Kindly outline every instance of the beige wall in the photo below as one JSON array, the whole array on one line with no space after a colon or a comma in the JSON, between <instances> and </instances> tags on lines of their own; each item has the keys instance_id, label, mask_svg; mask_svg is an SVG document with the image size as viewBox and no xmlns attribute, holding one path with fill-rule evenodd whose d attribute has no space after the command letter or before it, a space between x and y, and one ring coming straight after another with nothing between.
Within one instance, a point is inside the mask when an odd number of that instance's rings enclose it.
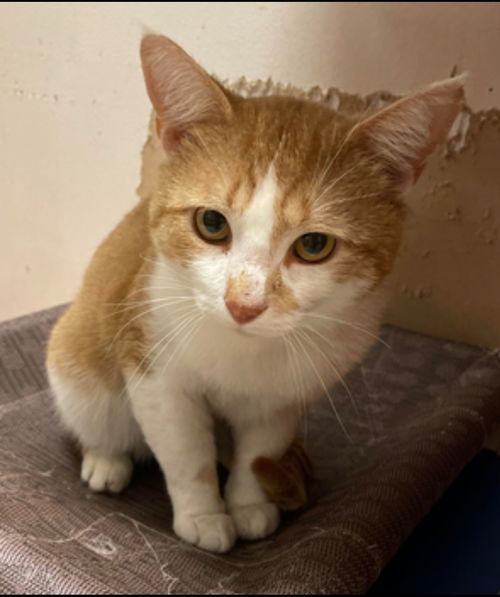
<instances>
[{"instance_id":1,"label":"beige wall","mask_svg":"<svg viewBox=\"0 0 500 597\"><path fill-rule=\"evenodd\" d=\"M136 200L134 190L139 182L140 150L145 138L149 108L143 88L137 52L142 23L173 37L209 69L223 78L234 80L244 73L249 79L268 78L301 86L335 86L361 95L385 88L398 95L429 81L448 76L454 67L472 72L467 98L474 111L500 106L500 5L496 3L175 3L4 3L0 4L0 277L0 320L69 300L77 288L83 269L98 241ZM429 297L416 301L410 295L424 284L412 277L398 305L411 313L409 324L425 329L430 312L421 306ZM471 165L481 159L481 152L497 147L494 129L489 130L490 139L469 145ZM491 155L480 176L496 175L495 155ZM494 276L496 264L489 252L488 277ZM442 183L440 165L436 165L434 186ZM489 181L493 209L496 182ZM472 284L481 287L480 268ZM495 211L489 216L492 231L496 223ZM470 309L452 313L452 318L469 313ZM485 295L486 312L494 301ZM476 245L472 241L467 246L474 254ZM460 167L449 176L463 175ZM422 265L422 277L430 274ZM470 186L470 178L459 182Z\"/></svg>"}]
</instances>

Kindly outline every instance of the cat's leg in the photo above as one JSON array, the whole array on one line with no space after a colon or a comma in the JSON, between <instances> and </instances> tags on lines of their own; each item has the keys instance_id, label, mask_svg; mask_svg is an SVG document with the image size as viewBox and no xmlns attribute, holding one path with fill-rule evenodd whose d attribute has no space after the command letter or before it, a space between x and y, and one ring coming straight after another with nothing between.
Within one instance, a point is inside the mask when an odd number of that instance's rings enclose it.
<instances>
[{"instance_id":1,"label":"cat's leg","mask_svg":"<svg viewBox=\"0 0 500 597\"><path fill-rule=\"evenodd\" d=\"M234 435L234 455L229 478L226 487L225 496L226 504L235 524L239 536L245 539L259 539L267 536L276 530L279 524L279 511L276 505L268 501L251 468L256 458L263 456L277 460L281 458L291 444L297 432L299 416L296 408L279 412L274 416L264 421L241 421L233 423Z\"/></svg>"},{"instance_id":2,"label":"cat's leg","mask_svg":"<svg viewBox=\"0 0 500 597\"><path fill-rule=\"evenodd\" d=\"M160 374L152 372L137 387L130 390L133 409L141 428L163 471L173 508L173 528L177 535L186 541L209 551L224 552L232 547L237 537L231 517L226 514L224 502L220 495L216 465L216 449L212 416L204 400L193 392L186 393L180 378L176 380L173 373L166 379Z\"/></svg>"},{"instance_id":3,"label":"cat's leg","mask_svg":"<svg viewBox=\"0 0 500 597\"><path fill-rule=\"evenodd\" d=\"M147 456L147 449L138 425L134 419L125 393L118 390L114 392L101 381L88 372L73 379L66 375L60 374L55 367L48 367L50 384L54 394L56 407L64 424L80 443L83 457L81 471L81 479L87 483L90 489L97 492L106 491L117 493L123 490L129 483L133 469L132 457L141 458Z\"/></svg>"}]
</instances>

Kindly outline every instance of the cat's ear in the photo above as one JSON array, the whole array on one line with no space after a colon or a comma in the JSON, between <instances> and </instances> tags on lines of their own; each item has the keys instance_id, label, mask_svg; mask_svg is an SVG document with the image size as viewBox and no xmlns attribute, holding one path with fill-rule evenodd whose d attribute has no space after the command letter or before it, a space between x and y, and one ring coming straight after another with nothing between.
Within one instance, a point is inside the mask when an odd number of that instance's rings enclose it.
<instances>
[{"instance_id":1,"label":"cat's ear","mask_svg":"<svg viewBox=\"0 0 500 597\"><path fill-rule=\"evenodd\" d=\"M167 37L149 33L142 39L140 55L147 91L154 108L157 119L157 131L167 151L175 150L186 133L196 124L208 122L220 122L230 117L231 105L222 88L181 48Z\"/></svg>"},{"instance_id":2,"label":"cat's ear","mask_svg":"<svg viewBox=\"0 0 500 597\"><path fill-rule=\"evenodd\" d=\"M438 144L444 141L452 125L463 106L465 74L433 84L421 91L399 100L357 124L351 132L350 138L361 136L387 165L390 171L394 175L401 190L406 190L409 186L417 181L424 167L426 159Z\"/></svg>"}]
</instances>

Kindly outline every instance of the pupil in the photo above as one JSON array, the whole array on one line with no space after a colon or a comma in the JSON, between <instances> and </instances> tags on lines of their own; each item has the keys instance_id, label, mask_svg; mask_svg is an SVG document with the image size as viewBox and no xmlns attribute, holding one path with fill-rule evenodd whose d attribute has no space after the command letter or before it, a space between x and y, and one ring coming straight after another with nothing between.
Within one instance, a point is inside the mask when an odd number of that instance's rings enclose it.
<instances>
[{"instance_id":1,"label":"pupil","mask_svg":"<svg viewBox=\"0 0 500 597\"><path fill-rule=\"evenodd\" d=\"M326 235L318 233L311 233L303 235L302 239L302 243L304 248L308 253L312 255L316 255L320 253L325 248L327 241Z\"/></svg>"},{"instance_id":2,"label":"pupil","mask_svg":"<svg viewBox=\"0 0 500 597\"><path fill-rule=\"evenodd\" d=\"M209 210L204 213L203 218L203 222L205 227L210 233L215 234L219 232L224 228L226 221L224 216L220 213L213 210Z\"/></svg>"}]
</instances>

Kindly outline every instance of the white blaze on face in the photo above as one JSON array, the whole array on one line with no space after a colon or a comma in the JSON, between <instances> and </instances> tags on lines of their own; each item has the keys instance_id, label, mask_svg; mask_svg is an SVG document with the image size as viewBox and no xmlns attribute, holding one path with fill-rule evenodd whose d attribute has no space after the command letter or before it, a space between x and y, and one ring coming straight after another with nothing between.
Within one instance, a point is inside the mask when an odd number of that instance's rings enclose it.
<instances>
[{"instance_id":1,"label":"white blaze on face","mask_svg":"<svg viewBox=\"0 0 500 597\"><path fill-rule=\"evenodd\" d=\"M275 217L275 204L278 192L278 186L275 169L273 164L271 164L264 178L258 183L253 196L241 218L241 223L246 233L251 235L251 244L255 247L260 246L267 250L269 248Z\"/></svg>"},{"instance_id":2,"label":"white blaze on face","mask_svg":"<svg viewBox=\"0 0 500 597\"><path fill-rule=\"evenodd\" d=\"M263 300L265 283L270 270L271 262L270 248L272 232L275 224L275 204L279 190L274 165L271 164L266 174L258 184L246 210L236 219L233 225L233 241L227 279L245 277L248 294L245 299L249 302L258 302Z\"/></svg>"}]
</instances>

